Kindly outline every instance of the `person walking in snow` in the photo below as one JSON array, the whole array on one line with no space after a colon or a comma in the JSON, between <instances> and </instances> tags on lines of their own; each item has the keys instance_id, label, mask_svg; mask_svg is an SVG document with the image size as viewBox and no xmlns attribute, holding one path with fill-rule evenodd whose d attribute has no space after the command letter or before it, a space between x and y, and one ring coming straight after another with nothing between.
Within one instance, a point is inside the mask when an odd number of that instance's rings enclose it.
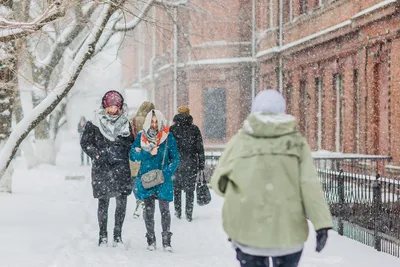
<instances>
[{"instance_id":1,"label":"person walking in snow","mask_svg":"<svg viewBox=\"0 0 400 267\"><path fill-rule=\"evenodd\" d=\"M86 123L86 118L83 116L82 116L78 124L78 132L81 140L83 134ZM81 151L81 163L82 167L84 164L85 154L86 156L86 160L88 166L90 164L89 157L83 150L82 148Z\"/></svg>"},{"instance_id":2,"label":"person walking in snow","mask_svg":"<svg viewBox=\"0 0 400 267\"><path fill-rule=\"evenodd\" d=\"M108 210L110 198L116 197L115 223L113 239L114 241L113 246L123 245L121 234L126 212L127 197L132 191L132 184L129 163L129 151L134 139L129 121L127 115L127 107L121 94L116 91L109 91L103 96L101 108L95 111L94 120L87 123L81 141L81 147L91 158L93 162L91 177L92 175L92 180L93 196L98 199L98 221L100 230L98 246L107 246L108 240L107 226L108 216Z\"/></svg>"},{"instance_id":3,"label":"person walking in snow","mask_svg":"<svg viewBox=\"0 0 400 267\"><path fill-rule=\"evenodd\" d=\"M141 105L138 110L135 117L132 120L132 131L134 135L135 138L139 132L142 131L144 122L147 115L150 111L155 109L155 107L153 103L146 101L141 104ZM136 199L136 206L134 211L133 216L136 219L140 217L141 209L142 211L144 207L144 203L143 201L138 199L137 195L136 180L136 176L132 174L133 186L133 193ZM130 162L131 169L131 173L136 173L137 171L138 170L134 170L138 166L137 164L135 168L135 163Z\"/></svg>"},{"instance_id":4,"label":"person walking in snow","mask_svg":"<svg viewBox=\"0 0 400 267\"><path fill-rule=\"evenodd\" d=\"M308 230L307 217L312 221L317 234L317 242L316 251L320 252L325 246L328 236L328 230L332 228L332 220L328 205L326 204L307 141L296 129L296 119L292 116L285 114L286 104L281 94L275 90L264 90L257 95L252 105L252 112L245 121L242 129L228 142L227 146L211 179L211 184L216 193L224 198L223 217L223 226L237 252L237 258L242 267L269 266L269 257L276 267L297 267L301 257L304 244L308 236Z\"/></svg>"},{"instance_id":5,"label":"person walking in snow","mask_svg":"<svg viewBox=\"0 0 400 267\"><path fill-rule=\"evenodd\" d=\"M173 182L172 177L178 167L180 159L176 142L174 137L169 131L166 120L161 112L157 110L153 110L148 113L144 122L143 129L136 137L135 141L131 148L130 155L130 159L135 162L141 162L140 169L136 181L138 199L144 200L145 206L144 218L147 231L146 235L147 239L148 249L152 251L156 249L155 224L154 220L155 208L155 201L158 200L161 214L162 234L162 243L165 251L172 251L171 242L171 238L172 234L170 230L171 224L171 217L169 207L169 202L173 201ZM162 174L162 180L157 179L158 183L151 185L147 184L149 174L153 173L157 170L161 170Z\"/></svg>"},{"instance_id":6,"label":"person walking in snow","mask_svg":"<svg viewBox=\"0 0 400 267\"><path fill-rule=\"evenodd\" d=\"M193 124L193 117L191 116L189 107L183 106L178 109L178 114L173 118L174 124L170 130L176 139L181 160L177 171L175 175L174 186L174 200L175 214L179 219L181 218L182 200L182 189L186 194L186 199L185 214L188 221L191 222L192 218L194 203L194 194L196 187L196 180L199 172L204 170L205 159L203 141L199 128Z\"/></svg>"}]
</instances>

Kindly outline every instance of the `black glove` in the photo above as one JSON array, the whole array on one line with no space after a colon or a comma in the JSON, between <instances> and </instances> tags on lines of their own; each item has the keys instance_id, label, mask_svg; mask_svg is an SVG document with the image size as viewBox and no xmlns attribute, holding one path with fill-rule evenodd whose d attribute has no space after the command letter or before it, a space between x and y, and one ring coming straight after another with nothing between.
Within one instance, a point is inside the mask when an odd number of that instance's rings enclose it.
<instances>
[{"instance_id":1,"label":"black glove","mask_svg":"<svg viewBox=\"0 0 400 267\"><path fill-rule=\"evenodd\" d=\"M317 252L321 252L325 246L328 238L328 231L331 229L329 228L325 228L317 231L317 241L316 250Z\"/></svg>"}]
</instances>

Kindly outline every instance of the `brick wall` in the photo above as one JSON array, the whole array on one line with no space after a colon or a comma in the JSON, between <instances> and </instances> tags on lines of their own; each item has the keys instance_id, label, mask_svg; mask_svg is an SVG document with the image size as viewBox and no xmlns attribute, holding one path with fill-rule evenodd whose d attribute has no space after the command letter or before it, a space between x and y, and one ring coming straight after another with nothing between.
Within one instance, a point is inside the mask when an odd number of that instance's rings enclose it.
<instances>
[{"instance_id":1,"label":"brick wall","mask_svg":"<svg viewBox=\"0 0 400 267\"><path fill-rule=\"evenodd\" d=\"M226 88L226 138L219 140L206 140L206 145L223 144L238 130L249 111L252 87L252 66L255 66L255 93L265 88L279 88L279 57L283 62L283 91L288 103L288 110L298 118L300 131L306 135L313 150L319 149L317 140L321 139L321 149L351 153L382 154L394 156L394 164L400 164L399 138L400 126L399 104L400 100L400 42L398 38L399 4L393 3L364 15L358 13L382 1L376 0L351 0L323 1L323 6L318 6L318 1L307 0L307 13L300 14L299 0L285 1L283 43L293 44L282 51L277 50L279 35L279 0L256 0L256 6L256 50L255 65L251 61L213 62L204 63L204 60L236 59L251 57L251 1L234 0L228 5L221 5L213 0L193 0L190 8L178 11L178 22L180 31L178 35L178 105L189 105L196 124L204 131L204 111L203 94L205 88ZM141 84L146 88L156 88L156 106L172 118L175 113L173 103L174 67L173 24L167 13L158 7L155 12L158 24L163 26L156 34L157 51L156 55L155 80ZM148 37L142 37L136 33L135 40L145 40L146 45L142 45L143 63L128 63L136 78L139 68L143 70L142 76L149 74L152 45L147 44L155 41ZM342 26L311 38L309 36L338 25ZM322 83L322 97L318 98L317 77ZM322 123L319 129L318 110L321 105ZM288 6L290 2L294 3L291 19ZM141 34L150 28L143 23ZM340 79L341 87L334 84L335 78ZM343 94L338 98L337 88L341 88ZM135 44L133 48L137 54L139 45ZM303 38L303 42L294 44Z\"/></svg>"}]
</instances>

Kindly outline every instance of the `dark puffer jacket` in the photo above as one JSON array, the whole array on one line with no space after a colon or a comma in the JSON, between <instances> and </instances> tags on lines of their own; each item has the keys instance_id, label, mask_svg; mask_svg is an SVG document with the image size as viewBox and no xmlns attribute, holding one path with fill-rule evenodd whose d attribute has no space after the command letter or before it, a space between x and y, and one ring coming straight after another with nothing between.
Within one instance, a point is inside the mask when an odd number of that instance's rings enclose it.
<instances>
[{"instance_id":1,"label":"dark puffer jacket","mask_svg":"<svg viewBox=\"0 0 400 267\"><path fill-rule=\"evenodd\" d=\"M180 164L176 173L175 174L175 179L174 184L175 188L187 191L195 191L196 178L199 171L204 169L205 159L203 142L200 130L197 126L193 124L193 116L186 114L179 114L174 117L174 125L170 127L170 131L174 136L177 143L180 156Z\"/></svg>"},{"instance_id":2,"label":"dark puffer jacket","mask_svg":"<svg viewBox=\"0 0 400 267\"><path fill-rule=\"evenodd\" d=\"M127 137L118 136L114 142L111 141L105 138L97 127L90 122L85 125L85 129L81 139L81 146L85 153L91 158L93 163L92 170L92 178L93 196L96 198L108 198L115 197L119 195L129 195L132 191L132 182L129 165L129 154L130 148L134 140L132 133ZM99 155L99 159L96 159L96 155Z\"/></svg>"}]
</instances>

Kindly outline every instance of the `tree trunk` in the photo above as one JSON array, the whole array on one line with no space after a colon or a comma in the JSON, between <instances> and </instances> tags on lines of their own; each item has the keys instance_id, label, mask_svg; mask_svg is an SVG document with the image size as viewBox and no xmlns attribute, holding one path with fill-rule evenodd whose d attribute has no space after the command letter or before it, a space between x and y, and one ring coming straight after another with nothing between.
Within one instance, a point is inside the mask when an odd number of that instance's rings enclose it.
<instances>
[{"instance_id":1,"label":"tree trunk","mask_svg":"<svg viewBox=\"0 0 400 267\"><path fill-rule=\"evenodd\" d=\"M89 59L91 59L96 50L100 38L103 33L106 26L113 14L118 11L120 7L124 6L126 0L121 0L115 4L105 4L102 8L102 12L98 18L94 28L91 32L90 36L85 40L85 43L78 52L75 62L71 62L67 72L72 76L68 77L63 77L58 83L54 90L50 92L48 97L33 110L31 114L27 114L20 123L16 126L14 131L12 132L0 151L0 168L1 180L6 172L11 163L14 156L18 148L22 142L35 127L49 115L66 96L74 85L83 68ZM144 11L139 18L140 19L135 20L135 25L130 27L131 31L135 28L146 14Z\"/></svg>"},{"instance_id":2,"label":"tree trunk","mask_svg":"<svg viewBox=\"0 0 400 267\"><path fill-rule=\"evenodd\" d=\"M55 157L56 159L56 153L54 141L50 136L50 116L48 116L37 125L34 132L35 140L34 147L35 145L34 151L40 152L40 156L36 155L37 160L37 164L47 164L56 165ZM38 91L41 89L36 88L34 92L32 92L32 98L33 106L35 107L41 103L46 97L46 92Z\"/></svg>"},{"instance_id":3,"label":"tree trunk","mask_svg":"<svg viewBox=\"0 0 400 267\"><path fill-rule=\"evenodd\" d=\"M17 43L17 54L19 55L17 68L19 74L17 79L18 83L17 88L20 89L15 92L14 109L13 115L14 115L17 124L24 118L23 107L22 107L20 90L30 85L27 84L27 80L31 82L31 74L30 65L26 59L27 50L26 43L26 39L19 39ZM21 144L19 151L23 153L27 168L30 169L34 168L38 166L38 158L35 152L33 140L30 138L26 138ZM15 8L26 13L27 7L18 8L15 4ZM23 18L23 20L27 20L27 16L23 14L18 14L19 17ZM29 3L29 0L24 0L25 6Z\"/></svg>"},{"instance_id":4,"label":"tree trunk","mask_svg":"<svg viewBox=\"0 0 400 267\"><path fill-rule=\"evenodd\" d=\"M55 141L59 132L60 126L61 126L60 123L61 120L65 115L67 104L67 98L65 98L52 113L50 116L49 125L50 123L50 135L52 140Z\"/></svg>"},{"instance_id":5,"label":"tree trunk","mask_svg":"<svg viewBox=\"0 0 400 267\"><path fill-rule=\"evenodd\" d=\"M0 48L5 56L0 63L0 147L2 147L9 136L11 132L13 104L14 102L17 80L16 67L17 54L16 53L15 41L12 42L0 44ZM11 193L12 192L11 181L13 169L11 164L3 176L0 180L0 191L3 191Z\"/></svg>"}]
</instances>

